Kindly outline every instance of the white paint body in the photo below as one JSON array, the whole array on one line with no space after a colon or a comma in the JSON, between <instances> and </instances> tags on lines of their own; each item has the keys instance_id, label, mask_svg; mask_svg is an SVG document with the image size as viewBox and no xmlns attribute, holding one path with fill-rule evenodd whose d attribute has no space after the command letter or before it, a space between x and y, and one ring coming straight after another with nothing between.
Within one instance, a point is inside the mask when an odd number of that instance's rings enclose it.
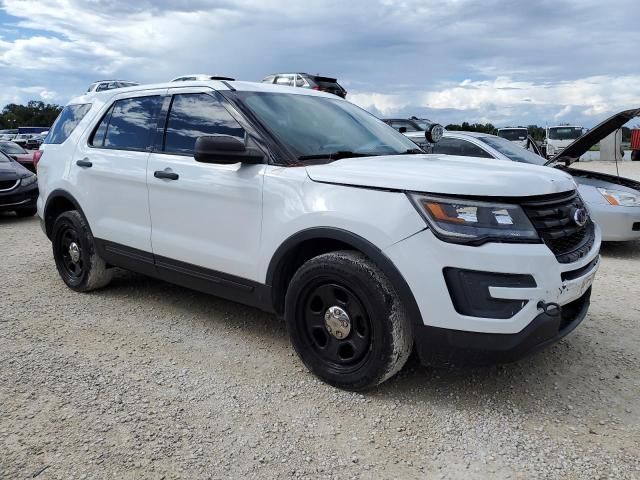
<instances>
[{"instance_id":1,"label":"white paint body","mask_svg":"<svg viewBox=\"0 0 640 480\"><path fill-rule=\"evenodd\" d=\"M46 145L39 166L39 188L38 213L43 220L45 203L52 190L63 189L74 197L82 207L94 236L166 257L262 283L266 282L268 266L277 249L291 236L309 228L328 227L342 229L359 236L376 246L393 262L413 292L425 324L458 330L498 333L518 333L541 312L536 308L539 299L563 305L579 297L592 283L595 268L574 281L562 282L561 272L579 268L598 257L600 234L597 229L595 244L587 256L574 264L561 264L544 244L512 244L490 243L480 247L456 245L436 239L403 190L480 197L534 196L575 190L575 184L569 175L547 168L506 162L484 161L475 158L422 155L345 159L323 165L288 167L269 165L222 165L198 163L191 157L142 152L97 151L86 144L92 129L115 98L142 95L141 87L76 99L73 103L91 102L94 106L62 145ZM446 266L499 272L532 274L538 287L529 289L496 288L491 292L495 298L530 299L528 305L511 319L497 320L462 316L454 310L441 270ZM231 82L236 89L287 92L292 94L334 96L305 89L239 82ZM229 89L223 82L212 82L189 82L191 88L202 91ZM179 174L181 181L171 182L153 177L153 171L167 169ZM84 170L75 161L86 158L93 162L93 168ZM145 86L146 95L173 86Z\"/></svg>"}]
</instances>

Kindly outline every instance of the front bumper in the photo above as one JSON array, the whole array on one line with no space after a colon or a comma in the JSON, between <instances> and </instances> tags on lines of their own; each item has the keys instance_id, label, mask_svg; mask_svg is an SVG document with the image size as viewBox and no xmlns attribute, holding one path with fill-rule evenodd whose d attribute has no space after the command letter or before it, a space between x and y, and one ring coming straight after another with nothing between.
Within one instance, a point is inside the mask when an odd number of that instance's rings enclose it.
<instances>
[{"instance_id":1,"label":"front bumper","mask_svg":"<svg viewBox=\"0 0 640 480\"><path fill-rule=\"evenodd\" d=\"M29 208L35 208L38 196L38 188L37 183L29 186L25 187L20 186L14 190L7 192L0 193L0 211L15 211L16 209Z\"/></svg>"},{"instance_id":2,"label":"front bumper","mask_svg":"<svg viewBox=\"0 0 640 480\"><path fill-rule=\"evenodd\" d=\"M416 300L424 325L449 330L494 334L518 334L527 328L543 311L540 305L556 304L561 307L569 304L582 297L590 288L599 265L599 253L601 242L600 229L596 226L592 249L577 262L561 264L545 244L524 244L490 243L477 247L453 244L440 241L428 230L424 230L388 248L384 251L403 276ZM521 306L510 314L491 317L461 313L456 309L445 278L445 270L449 268L533 278L533 283L525 283L518 286L495 284L487 286L488 295L493 299L508 301L518 300Z\"/></svg>"},{"instance_id":3,"label":"front bumper","mask_svg":"<svg viewBox=\"0 0 640 480\"><path fill-rule=\"evenodd\" d=\"M556 315L550 315L544 312L535 317L527 327L520 332L513 334L495 334L460 331L426 326L418 327L416 333L416 344L418 353L422 363L466 363L481 364L487 362L508 362L517 360L558 341L573 331L585 318L590 304L591 287L582 296L561 308Z\"/></svg>"},{"instance_id":4,"label":"front bumper","mask_svg":"<svg viewBox=\"0 0 640 480\"><path fill-rule=\"evenodd\" d=\"M640 207L632 206L614 206L607 204L598 204L590 203L587 204L591 217L602 228L602 241L627 241L640 239Z\"/></svg>"}]
</instances>

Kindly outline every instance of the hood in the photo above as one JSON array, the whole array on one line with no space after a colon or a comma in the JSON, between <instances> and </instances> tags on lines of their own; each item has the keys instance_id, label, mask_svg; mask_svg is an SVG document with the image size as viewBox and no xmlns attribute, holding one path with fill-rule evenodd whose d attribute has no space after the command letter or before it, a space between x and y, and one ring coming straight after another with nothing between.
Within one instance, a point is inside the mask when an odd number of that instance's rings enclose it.
<instances>
[{"instance_id":1,"label":"hood","mask_svg":"<svg viewBox=\"0 0 640 480\"><path fill-rule=\"evenodd\" d=\"M559 170L521 163L460 156L419 154L415 155L381 156L343 159L327 164L306 166L307 173L313 181L338 184L406 191L413 191L438 194L495 197L518 197L550 194L573 190L577 187L571 176Z\"/></svg>"},{"instance_id":2,"label":"hood","mask_svg":"<svg viewBox=\"0 0 640 480\"><path fill-rule=\"evenodd\" d=\"M14 160L10 162L0 162L0 180L11 180L28 176L33 175L31 172Z\"/></svg>"},{"instance_id":3,"label":"hood","mask_svg":"<svg viewBox=\"0 0 640 480\"><path fill-rule=\"evenodd\" d=\"M554 167L568 173L576 178L594 179L602 181L604 186L605 182L610 184L619 185L640 192L640 182L627 178L605 173L583 170L558 165Z\"/></svg>"},{"instance_id":4,"label":"hood","mask_svg":"<svg viewBox=\"0 0 640 480\"><path fill-rule=\"evenodd\" d=\"M633 118L640 115L640 108L622 111L612 116L599 124L571 143L559 153L549 159L547 165L560 160L566 161L569 164L575 162L593 146L601 140L616 130L620 128L626 123Z\"/></svg>"}]
</instances>

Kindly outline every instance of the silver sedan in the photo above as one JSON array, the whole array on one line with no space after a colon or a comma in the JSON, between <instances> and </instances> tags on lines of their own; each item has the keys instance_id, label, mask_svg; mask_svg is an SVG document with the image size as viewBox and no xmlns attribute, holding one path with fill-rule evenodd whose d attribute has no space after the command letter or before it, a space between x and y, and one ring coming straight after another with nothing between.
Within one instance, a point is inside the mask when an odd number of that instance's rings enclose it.
<instances>
[{"instance_id":1,"label":"silver sedan","mask_svg":"<svg viewBox=\"0 0 640 480\"><path fill-rule=\"evenodd\" d=\"M602 239L606 241L623 241L640 239L640 182L621 177L571 168L566 158L562 158L562 164L555 158L550 161L529 150L523 148L508 140L492 135L473 132L447 131L442 139L433 148L433 153L470 156L522 162L559 168L572 175L578 185L580 194L587 205L592 218L602 228ZM582 153L578 153L575 158L579 158Z\"/></svg>"}]
</instances>

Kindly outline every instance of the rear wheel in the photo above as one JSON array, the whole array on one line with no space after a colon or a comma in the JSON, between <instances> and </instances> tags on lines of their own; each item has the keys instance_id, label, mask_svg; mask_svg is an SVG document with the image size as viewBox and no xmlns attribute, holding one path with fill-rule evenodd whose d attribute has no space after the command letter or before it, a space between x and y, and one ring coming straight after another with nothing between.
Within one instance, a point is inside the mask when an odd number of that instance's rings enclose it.
<instances>
[{"instance_id":1,"label":"rear wheel","mask_svg":"<svg viewBox=\"0 0 640 480\"><path fill-rule=\"evenodd\" d=\"M285 316L288 330L294 347L305 365L319 378L336 387L349 390L362 390L380 384L401 369L410 355L413 343L413 328L398 294L385 276L376 265L359 252L349 251L339 251L321 255L306 262L294 275L286 295Z\"/></svg>"},{"instance_id":2,"label":"rear wheel","mask_svg":"<svg viewBox=\"0 0 640 480\"><path fill-rule=\"evenodd\" d=\"M108 284L112 276L112 271L106 268L104 260L97 254L93 237L85 220L78 211L68 211L63 213L55 220L52 231L52 240L53 254L59 274L68 287L76 291L82 292L101 288Z\"/></svg>"}]
</instances>

